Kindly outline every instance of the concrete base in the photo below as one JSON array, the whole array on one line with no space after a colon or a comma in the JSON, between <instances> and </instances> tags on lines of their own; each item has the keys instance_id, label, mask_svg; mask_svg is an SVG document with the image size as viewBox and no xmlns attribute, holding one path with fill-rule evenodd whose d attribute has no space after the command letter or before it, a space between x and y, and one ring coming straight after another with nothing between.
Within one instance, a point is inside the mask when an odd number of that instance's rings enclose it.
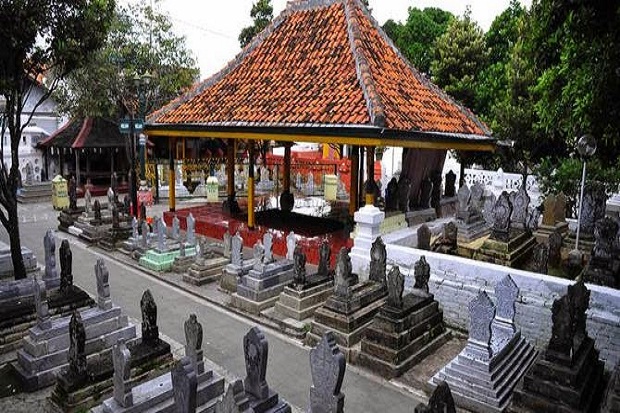
<instances>
[{"instance_id":1,"label":"concrete base","mask_svg":"<svg viewBox=\"0 0 620 413\"><path fill-rule=\"evenodd\" d=\"M474 255L474 259L481 261L502 265L514 268L521 264L530 257L532 250L536 243L535 238L527 233L520 231L511 231L509 238L506 240L493 239L493 235L485 241L482 246Z\"/></svg>"},{"instance_id":2,"label":"concrete base","mask_svg":"<svg viewBox=\"0 0 620 413\"><path fill-rule=\"evenodd\" d=\"M249 260L245 260L241 266L235 265L231 263L224 267L220 281L219 289L225 292L232 293L237 292L237 286L242 276L248 273L254 264L254 260L253 259Z\"/></svg>"},{"instance_id":3,"label":"concrete base","mask_svg":"<svg viewBox=\"0 0 620 413\"><path fill-rule=\"evenodd\" d=\"M17 191L17 202L22 203L33 203L50 201L52 196L52 182L40 182L38 183L33 183L29 185L25 185Z\"/></svg>"},{"instance_id":4,"label":"concrete base","mask_svg":"<svg viewBox=\"0 0 620 413\"><path fill-rule=\"evenodd\" d=\"M482 219L478 220L478 221L470 223L465 223L461 220L457 220L456 223L458 231L457 234L457 242L465 244L471 243L478 239L490 234L492 228Z\"/></svg>"},{"instance_id":5,"label":"concrete base","mask_svg":"<svg viewBox=\"0 0 620 413\"><path fill-rule=\"evenodd\" d=\"M146 254L139 259L139 264L144 267L152 270L161 272L164 271L169 271L172 267L174 260L178 257L180 253L179 249L175 249L166 251L159 251L156 249L146 250ZM195 247L186 247L186 254L191 255L195 255Z\"/></svg>"},{"instance_id":6,"label":"concrete base","mask_svg":"<svg viewBox=\"0 0 620 413\"><path fill-rule=\"evenodd\" d=\"M437 219L436 211L432 208L410 211L405 214L407 222L409 226L413 226L432 221Z\"/></svg>"},{"instance_id":7,"label":"concrete base","mask_svg":"<svg viewBox=\"0 0 620 413\"><path fill-rule=\"evenodd\" d=\"M215 257L217 258L206 259L194 261L191 265L186 274L183 275L183 281L199 286L211 282L219 280L222 275L222 271L225 265L229 264L229 259L222 257Z\"/></svg>"},{"instance_id":8,"label":"concrete base","mask_svg":"<svg viewBox=\"0 0 620 413\"><path fill-rule=\"evenodd\" d=\"M536 231L533 234L536 239L538 243L548 243L549 235L556 231L557 231L564 236L568 231L568 223L564 222L560 223L559 222L552 226L546 225L540 225Z\"/></svg>"},{"instance_id":9,"label":"concrete base","mask_svg":"<svg viewBox=\"0 0 620 413\"><path fill-rule=\"evenodd\" d=\"M275 311L276 315L283 319L290 318L299 321L312 317L314 313L333 293L333 288L334 284L333 280L329 279L318 285L305 289L299 290L293 287L286 287L280 295L278 300L275 305Z\"/></svg>"}]
</instances>

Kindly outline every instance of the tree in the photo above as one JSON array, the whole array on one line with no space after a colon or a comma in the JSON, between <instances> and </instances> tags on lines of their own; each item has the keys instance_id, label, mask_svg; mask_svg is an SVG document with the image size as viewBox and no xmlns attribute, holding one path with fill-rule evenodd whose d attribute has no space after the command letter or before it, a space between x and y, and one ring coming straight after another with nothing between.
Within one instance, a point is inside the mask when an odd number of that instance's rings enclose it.
<instances>
[{"instance_id":1,"label":"tree","mask_svg":"<svg viewBox=\"0 0 620 413\"><path fill-rule=\"evenodd\" d=\"M22 257L16 195L20 176L18 150L23 130L29 123L34 112L55 90L60 80L84 63L84 58L102 45L108 30L114 6L114 0L85 0L81 1L57 0L33 1L5 0L0 3L0 42L0 93L6 101L6 108L2 116L2 137L7 129L10 138L11 164L10 169L2 162L0 166L0 221L8 232L15 278L20 279L27 277ZM46 91L34 104L29 113L25 112L25 105L29 98L34 82L39 81L49 74L54 75L46 85ZM21 115L26 115L23 123Z\"/></svg>"},{"instance_id":2,"label":"tree","mask_svg":"<svg viewBox=\"0 0 620 413\"><path fill-rule=\"evenodd\" d=\"M167 103L193 84L198 78L199 72L194 59L185 44L185 38L174 34L169 18L145 2L124 7L118 6L115 10L110 32L103 47L91 56L82 68L73 72L60 87L56 96L62 111L72 117L99 116L115 119L122 115L125 107L135 112L137 99L133 76L148 73L154 76L144 98L142 112L147 113Z\"/></svg>"},{"instance_id":3,"label":"tree","mask_svg":"<svg viewBox=\"0 0 620 413\"><path fill-rule=\"evenodd\" d=\"M253 4L250 14L253 20L253 25L243 28L238 38L242 48L249 44L254 37L259 33L270 23L273 18L273 8L271 4L271 0L257 0L257 2Z\"/></svg>"},{"instance_id":4,"label":"tree","mask_svg":"<svg viewBox=\"0 0 620 413\"><path fill-rule=\"evenodd\" d=\"M435 54L435 43L437 38L443 34L454 17L451 13L437 8L426 8L422 10L416 8L410 7L407 21L403 24L397 23L390 19L385 22L383 29L407 59L420 71L428 74L430 71L431 62Z\"/></svg>"}]
</instances>

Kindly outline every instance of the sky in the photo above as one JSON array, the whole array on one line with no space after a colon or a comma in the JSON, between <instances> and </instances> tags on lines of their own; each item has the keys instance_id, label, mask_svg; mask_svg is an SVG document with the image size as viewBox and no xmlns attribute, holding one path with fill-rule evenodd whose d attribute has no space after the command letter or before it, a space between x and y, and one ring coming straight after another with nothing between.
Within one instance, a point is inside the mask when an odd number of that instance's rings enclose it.
<instances>
[{"instance_id":1,"label":"sky","mask_svg":"<svg viewBox=\"0 0 620 413\"><path fill-rule=\"evenodd\" d=\"M158 3L161 10L168 14L171 19L175 33L186 36L188 50L191 50L196 59L201 72L201 78L206 78L223 68L240 50L238 35L243 27L251 25L250 11L254 0L160 0ZM454 0L371 0L369 2L374 17L381 25L389 19L402 22L406 20L409 6L422 9L426 7L437 7L451 12L456 15L462 15L467 5L471 6L472 16L486 32L494 18L508 7L510 0L472 0L466 1ZM287 0L272 0L275 17L284 10ZM520 0L521 4L529 7L532 0Z\"/></svg>"}]
</instances>

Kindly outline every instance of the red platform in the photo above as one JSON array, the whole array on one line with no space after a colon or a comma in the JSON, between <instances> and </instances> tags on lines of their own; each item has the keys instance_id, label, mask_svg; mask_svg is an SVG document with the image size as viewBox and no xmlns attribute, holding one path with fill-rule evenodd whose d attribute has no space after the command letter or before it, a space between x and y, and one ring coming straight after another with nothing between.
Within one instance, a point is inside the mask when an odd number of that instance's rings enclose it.
<instances>
[{"instance_id":1,"label":"red platform","mask_svg":"<svg viewBox=\"0 0 620 413\"><path fill-rule=\"evenodd\" d=\"M195 229L196 233L222 241L224 232L227 231L232 235L239 231L244 241L244 245L251 248L268 230L272 233L274 242L273 250L275 255L286 256L286 236L293 230L306 255L308 264L318 264L319 257L318 252L323 239L327 239L331 246L331 266L335 265L336 257L342 246L352 247L353 242L349 237L348 232L343 229L334 230L335 225L333 220L302 216L295 214L288 220L284 219L274 222L274 217L279 216L272 211L267 211L262 221L272 221L278 229L257 224L254 230L248 229L246 215L232 216L225 214L220 203L204 205L177 210L176 214L180 221L180 227L186 231L186 219L189 213L192 213L196 221ZM173 212L164 212L164 218L167 225L171 225L174 214ZM261 222L261 212L257 212L257 222ZM239 200L242 209L246 209L243 200Z\"/></svg>"}]
</instances>

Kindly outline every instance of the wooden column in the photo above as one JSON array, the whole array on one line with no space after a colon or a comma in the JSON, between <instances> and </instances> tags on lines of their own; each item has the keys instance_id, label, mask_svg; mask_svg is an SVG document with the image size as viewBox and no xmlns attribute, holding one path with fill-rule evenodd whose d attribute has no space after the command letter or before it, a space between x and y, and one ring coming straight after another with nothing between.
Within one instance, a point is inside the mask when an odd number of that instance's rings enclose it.
<instances>
[{"instance_id":1,"label":"wooden column","mask_svg":"<svg viewBox=\"0 0 620 413\"><path fill-rule=\"evenodd\" d=\"M364 177L365 163L364 164L365 147L359 145L358 170L359 170L358 175L358 195L356 199L357 204L356 205L356 210L360 208L361 203L364 192L365 187L364 186L365 181Z\"/></svg>"},{"instance_id":2,"label":"wooden column","mask_svg":"<svg viewBox=\"0 0 620 413\"><path fill-rule=\"evenodd\" d=\"M255 225L254 206L254 141L248 141L248 148L249 166L247 184L247 201L248 227L250 229L254 229Z\"/></svg>"},{"instance_id":3,"label":"wooden column","mask_svg":"<svg viewBox=\"0 0 620 413\"><path fill-rule=\"evenodd\" d=\"M227 195L229 200L232 200L235 196L234 170L235 166L235 139L227 139L227 158L226 162L227 182Z\"/></svg>"},{"instance_id":4,"label":"wooden column","mask_svg":"<svg viewBox=\"0 0 620 413\"><path fill-rule=\"evenodd\" d=\"M291 143L285 143L284 162L283 190L283 192L290 192L291 165Z\"/></svg>"},{"instance_id":5,"label":"wooden column","mask_svg":"<svg viewBox=\"0 0 620 413\"><path fill-rule=\"evenodd\" d=\"M366 186L366 195L365 197L366 205L374 205L375 197L374 167L374 159L375 147L371 146L367 147L366 160L367 177Z\"/></svg>"},{"instance_id":6,"label":"wooden column","mask_svg":"<svg viewBox=\"0 0 620 413\"><path fill-rule=\"evenodd\" d=\"M351 173L349 206L349 215L353 216L357 209L359 170L359 147L355 145L351 147Z\"/></svg>"},{"instance_id":7,"label":"wooden column","mask_svg":"<svg viewBox=\"0 0 620 413\"><path fill-rule=\"evenodd\" d=\"M76 185L79 186L80 180L80 159L79 152L81 152L77 149L75 149L75 173Z\"/></svg>"},{"instance_id":8,"label":"wooden column","mask_svg":"<svg viewBox=\"0 0 620 413\"><path fill-rule=\"evenodd\" d=\"M176 138L170 138L169 141L169 204L169 211L174 213L176 205L175 193L176 185L175 169L176 145Z\"/></svg>"}]
</instances>

